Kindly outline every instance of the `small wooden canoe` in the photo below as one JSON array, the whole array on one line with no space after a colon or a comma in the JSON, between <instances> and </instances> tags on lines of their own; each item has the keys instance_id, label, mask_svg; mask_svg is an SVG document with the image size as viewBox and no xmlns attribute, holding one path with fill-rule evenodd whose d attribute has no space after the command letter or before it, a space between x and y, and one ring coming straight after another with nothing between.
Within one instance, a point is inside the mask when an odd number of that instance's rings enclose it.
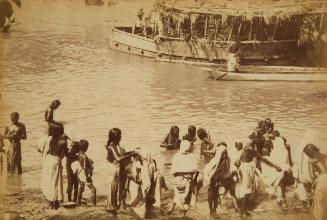
<instances>
[{"instance_id":1,"label":"small wooden canoe","mask_svg":"<svg viewBox=\"0 0 327 220\"><path fill-rule=\"evenodd\" d=\"M295 82L300 81L304 82L317 81L315 82L323 81L327 81L327 69L321 68L292 67L254 67L244 67L238 72L227 72L227 70L208 68L205 70L209 72L209 79L217 80L230 81L293 81Z\"/></svg>"}]
</instances>

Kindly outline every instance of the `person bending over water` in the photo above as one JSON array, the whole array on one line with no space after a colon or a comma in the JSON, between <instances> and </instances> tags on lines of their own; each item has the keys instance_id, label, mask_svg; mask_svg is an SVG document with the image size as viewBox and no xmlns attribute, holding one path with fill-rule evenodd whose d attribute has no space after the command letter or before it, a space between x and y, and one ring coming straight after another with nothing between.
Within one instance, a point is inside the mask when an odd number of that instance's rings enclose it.
<instances>
[{"instance_id":1,"label":"person bending over water","mask_svg":"<svg viewBox=\"0 0 327 220\"><path fill-rule=\"evenodd\" d=\"M21 149L21 140L25 140L27 138L25 125L23 123L19 122L19 113L15 112L14 112L12 113L11 113L10 117L12 124L9 128L6 128L4 134L4 138L8 139L10 143L10 146L7 152L7 171L12 175L14 174L16 167L17 169L18 175L22 175L22 167L21 160L22 162Z\"/></svg>"},{"instance_id":2,"label":"person bending over water","mask_svg":"<svg viewBox=\"0 0 327 220\"><path fill-rule=\"evenodd\" d=\"M179 149L181 140L180 141L179 134L179 130L178 126L172 126L170 130L170 133L166 135L166 136L160 146L160 147L164 147L168 149Z\"/></svg>"},{"instance_id":3,"label":"person bending over water","mask_svg":"<svg viewBox=\"0 0 327 220\"><path fill-rule=\"evenodd\" d=\"M249 198L252 193L255 193L256 188L255 179L256 162L258 159L262 162L266 164L271 167L273 167L279 172L283 171L280 167L273 163L269 160L256 151L254 143L250 141L244 148L241 154L240 158L235 165L239 168L240 176L241 176L239 184L240 184L239 190L240 204L240 212L241 216L250 215L248 211L246 206L249 202Z\"/></svg>"},{"instance_id":4,"label":"person bending over water","mask_svg":"<svg viewBox=\"0 0 327 220\"><path fill-rule=\"evenodd\" d=\"M110 167L110 171L114 172L109 176L108 185L107 201L107 205L106 209L116 215L117 211L122 203L123 206L125 206L124 200L125 194L124 190L127 179L126 170L125 172L127 158L128 159L137 153L135 151L127 152L120 146L121 134L121 130L118 128L113 128L109 131L108 138L106 147L107 151L107 159L109 163Z\"/></svg>"}]
</instances>

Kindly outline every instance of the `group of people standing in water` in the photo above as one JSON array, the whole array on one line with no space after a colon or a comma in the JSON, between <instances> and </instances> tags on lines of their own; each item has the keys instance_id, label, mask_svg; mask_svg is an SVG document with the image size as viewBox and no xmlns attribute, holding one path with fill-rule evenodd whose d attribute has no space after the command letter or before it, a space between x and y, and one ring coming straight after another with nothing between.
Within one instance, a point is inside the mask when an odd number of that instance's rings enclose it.
<instances>
[{"instance_id":1,"label":"group of people standing in water","mask_svg":"<svg viewBox=\"0 0 327 220\"><path fill-rule=\"evenodd\" d=\"M168 150L179 150L173 157L171 165L171 173L173 177L173 183L174 197L168 210L168 214L172 213L177 205L186 213L196 202L197 196L201 187L207 187L210 215L215 215L221 200L220 192L223 187L225 194L229 193L236 211L242 216L250 215L248 204L255 198L258 192L259 183L273 190L277 197L277 202L285 212L288 208L286 197L286 187L297 184L297 192L305 210L309 210L313 208L316 219L326 219L326 210L324 205L327 179L326 155L321 152L317 146L310 142L298 147L299 154L294 158L287 140L275 127L271 119L267 118L258 123L256 128L249 136L247 143L235 142L235 147L230 147L222 140L215 144L210 137L209 132L202 128L197 129L192 124L188 128L188 132L180 139L178 126L173 126L160 145ZM90 189L92 202L96 206L96 189L92 181L93 169L93 162L86 154L90 143L86 140L72 140L65 134L63 124L54 120L54 112L61 104L59 100L54 100L44 114L48 128L48 132L39 144L38 150L42 156L42 174L41 189L51 208L56 209L60 206L60 202L64 200L63 183L62 160L66 156L67 192L68 201L74 201L79 206L82 202L82 195L86 186ZM127 193L129 193L133 183L137 185L136 191L144 194L146 204L160 204L160 189L168 189L164 179L161 175L155 160L148 155L144 156L139 149L132 151L126 151L120 144L123 132L118 128L111 128L108 134L108 140L105 146L109 168L112 173L109 178L106 209L115 215L120 207L124 208L134 202L127 202ZM0 150L4 151L3 139L8 139L10 145L7 149L7 170L10 175L17 169L19 175L22 174L21 157L21 141L27 138L25 125L19 121L19 114L15 112L10 115L12 125L6 128L0 139ZM201 142L198 156L195 143L198 138ZM159 196L149 196L159 192Z\"/></svg>"},{"instance_id":2,"label":"group of people standing in water","mask_svg":"<svg viewBox=\"0 0 327 220\"><path fill-rule=\"evenodd\" d=\"M231 148L223 141L214 144L209 134L205 129L201 128L196 131L195 126L190 126L187 135L183 136L183 140L179 139L179 130L177 126L172 126L170 132L161 144L161 147L176 148L180 149L178 153L174 156L172 164L172 173L174 176L175 191L175 197L169 212L173 211L176 204L186 211L190 208L192 195L196 197L198 189L202 186L208 186L208 203L210 211L210 215L215 215L217 207L220 202L220 188L224 188L224 194L230 193L235 209L242 216L246 216L250 215L249 206L257 196L259 184L264 186L269 191L273 191L276 195L278 205L286 212L288 208L286 200L286 188L290 186L296 186L299 199L302 201L303 207L306 211L314 210L315 219L326 219L326 207L325 203L327 194L327 169L325 161L327 155L323 154L315 144L307 143L299 147L295 158L292 157L291 148L285 137L281 135L279 131L274 128L274 124L269 117L258 123L257 127L249 136L248 143L235 142L235 148ZM194 142L196 133L201 142L200 153L201 163L204 165L203 172L200 171L195 154ZM185 193L185 189L190 189L189 194ZM176 195L183 195L181 200Z\"/></svg>"}]
</instances>

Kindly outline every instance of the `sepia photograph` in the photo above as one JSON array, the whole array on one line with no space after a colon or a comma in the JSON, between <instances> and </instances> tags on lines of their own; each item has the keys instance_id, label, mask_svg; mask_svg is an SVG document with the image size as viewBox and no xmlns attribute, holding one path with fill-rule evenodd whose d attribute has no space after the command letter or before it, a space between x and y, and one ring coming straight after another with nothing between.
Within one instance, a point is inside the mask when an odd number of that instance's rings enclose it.
<instances>
[{"instance_id":1,"label":"sepia photograph","mask_svg":"<svg viewBox=\"0 0 327 220\"><path fill-rule=\"evenodd\" d=\"M130 219L243 220L327 220L327 0L0 0L0 220L55 219Z\"/></svg>"}]
</instances>

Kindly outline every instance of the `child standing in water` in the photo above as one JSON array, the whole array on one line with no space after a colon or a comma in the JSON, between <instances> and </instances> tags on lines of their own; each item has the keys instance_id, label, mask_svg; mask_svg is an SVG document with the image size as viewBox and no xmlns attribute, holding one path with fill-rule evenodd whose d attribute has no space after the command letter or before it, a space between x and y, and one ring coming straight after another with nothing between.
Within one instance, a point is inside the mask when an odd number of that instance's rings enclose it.
<instances>
[{"instance_id":1,"label":"child standing in water","mask_svg":"<svg viewBox=\"0 0 327 220\"><path fill-rule=\"evenodd\" d=\"M70 147L68 150L67 158L66 163L67 181L67 189L66 191L68 195L68 200L70 203L72 195L72 192L74 189L73 200L75 203L77 199L78 187L78 181L77 177L74 173L71 166L73 162L78 161L79 159L78 154L80 151L80 146L79 142L73 141L75 142L72 142Z\"/></svg>"},{"instance_id":2,"label":"child standing in water","mask_svg":"<svg viewBox=\"0 0 327 220\"><path fill-rule=\"evenodd\" d=\"M73 172L75 176L78 180L79 186L77 198L77 205L81 205L82 194L83 194L85 188L85 184L91 191L91 195L93 206L96 206L96 189L94 185L93 184L92 178L93 172L93 164L92 160L90 160L86 154L87 148L88 150L89 142L86 140L81 139L79 143L80 149L79 155L78 153L79 160L76 161L72 163L71 167Z\"/></svg>"}]
</instances>

